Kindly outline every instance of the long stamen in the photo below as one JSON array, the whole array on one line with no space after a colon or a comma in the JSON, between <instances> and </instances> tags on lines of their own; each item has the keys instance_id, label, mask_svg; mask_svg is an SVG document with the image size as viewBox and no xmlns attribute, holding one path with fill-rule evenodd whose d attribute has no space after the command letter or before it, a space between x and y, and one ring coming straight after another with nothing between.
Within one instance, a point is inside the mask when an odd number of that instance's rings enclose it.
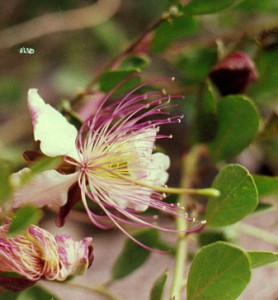
<instances>
[{"instance_id":1,"label":"long stamen","mask_svg":"<svg viewBox=\"0 0 278 300\"><path fill-rule=\"evenodd\" d=\"M182 188L164 187L152 185L135 179L131 177L123 175L119 172L114 171L110 169L103 167L98 167L104 171L108 172L113 175L120 178L140 186L148 188L152 190L158 191L163 193L174 194L186 194L197 195L215 197L219 197L220 195L220 191L216 189L212 188L200 189L186 189Z\"/></svg>"}]
</instances>

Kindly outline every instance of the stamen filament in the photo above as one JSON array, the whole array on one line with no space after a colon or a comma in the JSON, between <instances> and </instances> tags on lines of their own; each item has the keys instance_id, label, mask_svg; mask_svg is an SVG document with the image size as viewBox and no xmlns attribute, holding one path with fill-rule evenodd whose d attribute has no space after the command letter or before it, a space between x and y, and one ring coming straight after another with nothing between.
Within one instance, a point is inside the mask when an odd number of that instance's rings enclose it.
<instances>
[{"instance_id":1,"label":"stamen filament","mask_svg":"<svg viewBox=\"0 0 278 300\"><path fill-rule=\"evenodd\" d=\"M127 176L123 175L120 173L107 168L102 167L98 167L104 171L108 172L113 175L117 177L125 180L140 186L164 193L173 194L185 194L198 195L203 196L216 197L216 198L220 196L220 191L214 188L197 189L187 188L183 188L165 187L157 186L146 183L143 182Z\"/></svg>"}]
</instances>

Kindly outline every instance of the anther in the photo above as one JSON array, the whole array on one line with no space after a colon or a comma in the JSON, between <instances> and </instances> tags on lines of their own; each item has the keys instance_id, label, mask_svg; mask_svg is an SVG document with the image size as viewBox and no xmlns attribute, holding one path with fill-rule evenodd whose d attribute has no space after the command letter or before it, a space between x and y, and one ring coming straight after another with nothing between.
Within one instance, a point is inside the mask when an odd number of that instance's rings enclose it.
<instances>
[{"instance_id":1,"label":"anther","mask_svg":"<svg viewBox=\"0 0 278 300\"><path fill-rule=\"evenodd\" d=\"M173 77L172 76L171 81L175 81L175 77Z\"/></svg>"},{"instance_id":2,"label":"anther","mask_svg":"<svg viewBox=\"0 0 278 300\"><path fill-rule=\"evenodd\" d=\"M206 220L202 220L201 223L202 224L206 224L208 222Z\"/></svg>"},{"instance_id":3,"label":"anther","mask_svg":"<svg viewBox=\"0 0 278 300\"><path fill-rule=\"evenodd\" d=\"M163 88L162 90L162 94L166 95L167 93L166 89Z\"/></svg>"}]
</instances>

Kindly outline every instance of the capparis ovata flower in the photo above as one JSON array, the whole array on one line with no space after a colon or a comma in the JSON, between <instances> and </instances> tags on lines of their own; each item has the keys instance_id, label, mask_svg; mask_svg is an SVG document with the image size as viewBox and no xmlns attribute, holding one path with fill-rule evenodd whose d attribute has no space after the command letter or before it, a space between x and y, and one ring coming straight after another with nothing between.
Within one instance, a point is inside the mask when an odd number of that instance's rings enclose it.
<instances>
[{"instance_id":1,"label":"capparis ovata flower","mask_svg":"<svg viewBox=\"0 0 278 300\"><path fill-rule=\"evenodd\" d=\"M6 289L17 291L29 287L41 279L62 281L66 280L69 276L76 275L80 275L84 273L92 263L93 259L93 248L91 244L93 238L86 238L80 241L74 241L69 235L60 235L54 236L47 231L35 225L31 225L26 231L13 237L8 236L8 232L10 224L8 222L0 227L0 286Z\"/></svg>"},{"instance_id":2,"label":"capparis ovata flower","mask_svg":"<svg viewBox=\"0 0 278 300\"><path fill-rule=\"evenodd\" d=\"M103 98L94 114L85 121L79 131L60 113L42 99L36 89L30 89L28 95L28 102L33 124L35 141L40 141L40 151L48 157L63 156L66 163L74 169L72 173L55 170L48 170L37 175L27 184L16 191L13 206L18 207L30 203L40 206L48 205L61 207L58 222L62 226L69 211L77 201L81 199L89 217L96 226L105 229L115 225L133 239L123 228L121 223L137 226L158 228L167 231L176 231L156 224L155 220L157 216L149 218L140 214L148 208L152 208L166 213L184 218L197 223L196 227L188 229L188 233L203 228L204 223L188 217L181 209L174 204L168 204L162 201L168 193L183 193L183 189L169 188L165 185L168 179L169 157L163 153L154 151L155 140L163 138L172 138L168 135L161 134L159 130L161 125L181 122L181 116L169 116L169 108L173 107L170 96L163 91L153 91L140 93L141 88L145 87L147 83L137 87L118 100L111 101L111 96L119 86L118 86ZM99 206L104 213L97 213L89 207L88 201L92 201ZM25 168L21 173L29 172ZM181 98L179 95L171 98ZM20 177L20 172L14 175Z\"/></svg>"}]
</instances>

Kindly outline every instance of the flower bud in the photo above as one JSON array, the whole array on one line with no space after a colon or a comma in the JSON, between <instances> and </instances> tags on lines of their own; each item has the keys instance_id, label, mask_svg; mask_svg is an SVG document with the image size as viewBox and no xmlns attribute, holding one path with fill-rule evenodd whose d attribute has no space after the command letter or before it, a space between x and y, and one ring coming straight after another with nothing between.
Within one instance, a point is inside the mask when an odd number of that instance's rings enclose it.
<instances>
[{"instance_id":1,"label":"flower bud","mask_svg":"<svg viewBox=\"0 0 278 300\"><path fill-rule=\"evenodd\" d=\"M257 70L253 62L249 56L242 52L234 52L215 65L211 72L208 74L211 80L218 89L222 96L233 94L238 94L244 92L250 83L258 78Z\"/></svg>"}]
</instances>

